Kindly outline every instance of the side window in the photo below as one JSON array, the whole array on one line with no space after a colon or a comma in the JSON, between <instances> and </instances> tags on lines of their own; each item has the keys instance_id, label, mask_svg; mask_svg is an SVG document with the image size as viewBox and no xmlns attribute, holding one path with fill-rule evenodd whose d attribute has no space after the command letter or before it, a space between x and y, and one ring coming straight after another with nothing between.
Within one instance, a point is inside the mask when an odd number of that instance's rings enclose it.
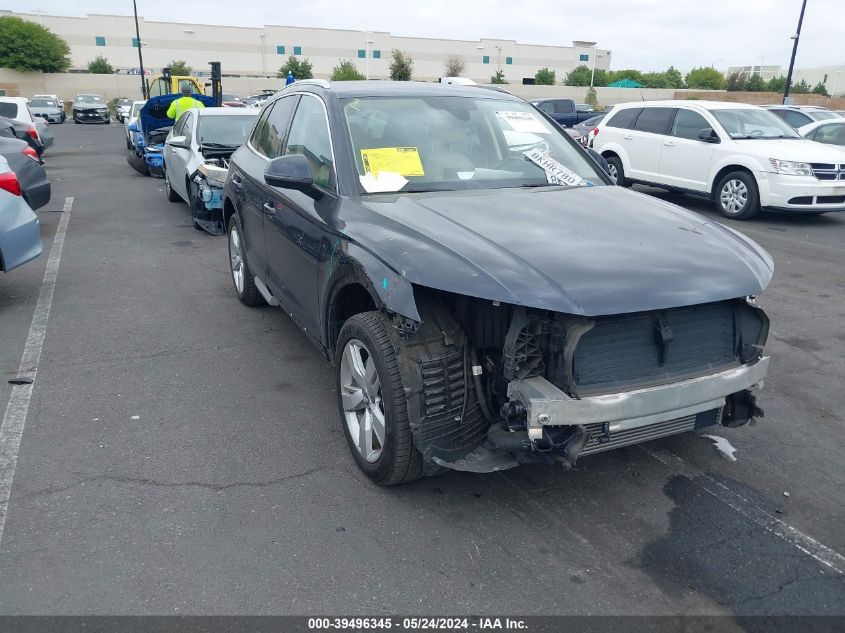
<instances>
[{"instance_id":1,"label":"side window","mask_svg":"<svg viewBox=\"0 0 845 633\"><path fill-rule=\"evenodd\" d=\"M643 109L636 121L634 129L638 131L659 134L668 134L671 120L674 114L674 108L662 107L651 107Z\"/></svg>"},{"instance_id":2,"label":"side window","mask_svg":"<svg viewBox=\"0 0 845 633\"><path fill-rule=\"evenodd\" d=\"M255 150L263 153L261 149L262 138L268 117L274 105L270 105L261 113L249 139L249 143Z\"/></svg>"},{"instance_id":3,"label":"side window","mask_svg":"<svg viewBox=\"0 0 845 633\"><path fill-rule=\"evenodd\" d=\"M182 115L176 123L173 128L173 137L182 135L185 126L185 122L187 121L189 114L186 113Z\"/></svg>"},{"instance_id":4,"label":"side window","mask_svg":"<svg viewBox=\"0 0 845 633\"><path fill-rule=\"evenodd\" d=\"M693 140L698 140L698 134L703 129L712 127L703 116L698 113L688 109L680 108L676 113L671 132L673 136Z\"/></svg>"},{"instance_id":5,"label":"side window","mask_svg":"<svg viewBox=\"0 0 845 633\"><path fill-rule=\"evenodd\" d=\"M266 142L270 152L266 154L269 158L274 158L283 154L281 145L286 131L288 127L299 97L292 95L277 100L267 120L266 133Z\"/></svg>"},{"instance_id":6,"label":"side window","mask_svg":"<svg viewBox=\"0 0 845 633\"><path fill-rule=\"evenodd\" d=\"M572 102L568 100L554 100L554 112L560 114L569 114L575 112L574 106Z\"/></svg>"},{"instance_id":7,"label":"side window","mask_svg":"<svg viewBox=\"0 0 845 633\"><path fill-rule=\"evenodd\" d=\"M191 143L192 139L194 124L194 119L192 113L187 113L185 117L182 117L185 119L182 131L182 135L186 136L186 143Z\"/></svg>"},{"instance_id":8,"label":"side window","mask_svg":"<svg viewBox=\"0 0 845 633\"><path fill-rule=\"evenodd\" d=\"M788 124L794 128L800 127L812 122L812 119L808 116L800 112L792 110L784 111L783 118Z\"/></svg>"},{"instance_id":9,"label":"side window","mask_svg":"<svg viewBox=\"0 0 845 633\"><path fill-rule=\"evenodd\" d=\"M310 164L315 184L328 188L333 189L333 162L331 142L327 118L322 102L316 98L302 96L292 123L286 147L285 154L300 154L305 156Z\"/></svg>"},{"instance_id":10,"label":"side window","mask_svg":"<svg viewBox=\"0 0 845 633\"><path fill-rule=\"evenodd\" d=\"M554 109L553 102L546 101L538 104L537 107L544 112L548 114L554 114Z\"/></svg>"},{"instance_id":11,"label":"side window","mask_svg":"<svg viewBox=\"0 0 845 633\"><path fill-rule=\"evenodd\" d=\"M168 94L169 92L166 88L165 82L162 78L158 78L150 84L149 93L149 97L160 96L164 94Z\"/></svg>"},{"instance_id":12,"label":"side window","mask_svg":"<svg viewBox=\"0 0 845 633\"><path fill-rule=\"evenodd\" d=\"M635 121L642 110L642 108L626 108L619 111L611 117L607 123L607 127L613 127L625 129L633 129Z\"/></svg>"}]
</instances>

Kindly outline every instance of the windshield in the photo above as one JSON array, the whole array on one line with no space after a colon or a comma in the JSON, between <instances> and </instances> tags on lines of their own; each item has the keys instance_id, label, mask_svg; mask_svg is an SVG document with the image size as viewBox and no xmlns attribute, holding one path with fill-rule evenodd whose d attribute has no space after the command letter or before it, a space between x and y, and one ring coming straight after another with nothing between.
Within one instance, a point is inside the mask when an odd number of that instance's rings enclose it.
<instances>
[{"instance_id":1,"label":"windshield","mask_svg":"<svg viewBox=\"0 0 845 633\"><path fill-rule=\"evenodd\" d=\"M38 108L51 107L58 107L58 105L55 101L47 99L32 99L29 106Z\"/></svg>"},{"instance_id":2,"label":"windshield","mask_svg":"<svg viewBox=\"0 0 845 633\"><path fill-rule=\"evenodd\" d=\"M103 98L98 95L77 95L75 102L80 103L94 104L103 103Z\"/></svg>"},{"instance_id":3,"label":"windshield","mask_svg":"<svg viewBox=\"0 0 845 633\"><path fill-rule=\"evenodd\" d=\"M340 100L352 143L355 161L364 190L371 193L401 191L405 192L547 186L551 184L570 186L590 186L605 183L579 148L566 139L559 128L543 119L528 103L495 99L440 96L434 97L361 98Z\"/></svg>"},{"instance_id":4,"label":"windshield","mask_svg":"<svg viewBox=\"0 0 845 633\"><path fill-rule=\"evenodd\" d=\"M132 108L130 116L133 117L137 117L140 111L143 107L146 101L142 101L140 102L133 102Z\"/></svg>"},{"instance_id":5,"label":"windshield","mask_svg":"<svg viewBox=\"0 0 845 633\"><path fill-rule=\"evenodd\" d=\"M118 106L121 107L127 107L131 106L132 102L131 100L127 99L122 99L118 101Z\"/></svg>"},{"instance_id":6,"label":"windshield","mask_svg":"<svg viewBox=\"0 0 845 633\"><path fill-rule=\"evenodd\" d=\"M206 146L214 145L228 147L237 147L243 144L252 127L256 114L236 116L231 115L209 116L199 116L198 136L201 145Z\"/></svg>"},{"instance_id":7,"label":"windshield","mask_svg":"<svg viewBox=\"0 0 845 633\"><path fill-rule=\"evenodd\" d=\"M817 121L833 119L838 119L843 118L834 112L826 111L810 111L806 112L810 117Z\"/></svg>"},{"instance_id":8,"label":"windshield","mask_svg":"<svg viewBox=\"0 0 845 633\"><path fill-rule=\"evenodd\" d=\"M766 139L801 138L794 129L769 111L761 109L738 108L736 109L715 109L709 110L732 139Z\"/></svg>"}]
</instances>

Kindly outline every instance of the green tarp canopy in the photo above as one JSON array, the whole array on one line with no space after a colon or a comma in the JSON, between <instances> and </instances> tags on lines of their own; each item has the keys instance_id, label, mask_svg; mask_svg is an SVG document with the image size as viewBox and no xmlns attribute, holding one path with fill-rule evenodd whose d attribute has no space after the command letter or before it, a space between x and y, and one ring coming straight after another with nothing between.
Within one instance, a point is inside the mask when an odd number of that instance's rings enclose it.
<instances>
[{"instance_id":1,"label":"green tarp canopy","mask_svg":"<svg viewBox=\"0 0 845 633\"><path fill-rule=\"evenodd\" d=\"M629 88L644 88L644 85L636 81L627 78L608 84L607 88L608 87Z\"/></svg>"}]
</instances>

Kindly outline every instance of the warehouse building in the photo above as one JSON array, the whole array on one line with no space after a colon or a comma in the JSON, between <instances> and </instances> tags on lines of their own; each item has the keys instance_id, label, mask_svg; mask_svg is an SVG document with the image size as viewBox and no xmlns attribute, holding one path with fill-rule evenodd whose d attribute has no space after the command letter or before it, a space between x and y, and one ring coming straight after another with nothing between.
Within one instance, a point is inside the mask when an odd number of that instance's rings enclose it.
<instances>
[{"instance_id":1,"label":"warehouse building","mask_svg":"<svg viewBox=\"0 0 845 633\"><path fill-rule=\"evenodd\" d=\"M40 23L67 41L71 49L72 69L83 70L98 55L103 55L120 72L138 72L138 48L141 44L145 68L157 72L174 59L182 59L196 70L207 70L209 60L221 61L226 74L246 76L273 76L290 54L311 61L315 77L328 77L341 59L353 60L360 72L374 79L388 79L391 51L398 48L414 58L414 79L432 80L443 76L446 59L453 55L460 56L466 65L464 76L485 84L497 70L503 70L506 81L521 84L524 78L533 78L538 69L548 67L556 72L559 79L580 64L607 70L611 62L611 51L595 48L595 42L573 41L570 46L524 44L503 39L456 40L397 36L387 32L329 29L268 25L257 28L149 21L139 17L141 43L136 39L134 21L131 16L89 15L82 17L59 16L42 13L16 13L4 11L0 14L12 15Z\"/></svg>"}]
</instances>

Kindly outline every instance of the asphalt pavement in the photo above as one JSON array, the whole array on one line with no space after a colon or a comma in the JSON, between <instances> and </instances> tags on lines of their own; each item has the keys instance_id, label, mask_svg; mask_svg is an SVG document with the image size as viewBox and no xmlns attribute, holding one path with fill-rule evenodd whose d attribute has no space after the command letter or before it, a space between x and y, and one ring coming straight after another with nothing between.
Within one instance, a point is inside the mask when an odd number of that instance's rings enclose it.
<instances>
[{"instance_id":1,"label":"asphalt pavement","mask_svg":"<svg viewBox=\"0 0 845 633\"><path fill-rule=\"evenodd\" d=\"M332 370L282 311L269 307L250 309L239 303L231 289L225 239L193 229L187 205L167 203L161 180L140 176L126 162L122 126L78 126L53 126L57 145L46 155L54 198L39 214L45 249L41 259L0 279L0 412L5 408L27 338L50 247L67 198L73 198L43 350L20 446L0 551L0 614L405 614L409 613L845 615L845 413L845 251L845 214L809 218L765 214L753 222L729 223L768 248L777 266L773 284L759 299L773 321L768 348L773 363L759 402L767 414L754 427L715 430L737 448L735 463L720 458L709 439L689 434L582 459L573 472L533 466L490 475L451 473L391 489L377 488L359 473L349 453L338 416ZM719 220L708 203L658 192L660 196Z\"/></svg>"}]
</instances>

